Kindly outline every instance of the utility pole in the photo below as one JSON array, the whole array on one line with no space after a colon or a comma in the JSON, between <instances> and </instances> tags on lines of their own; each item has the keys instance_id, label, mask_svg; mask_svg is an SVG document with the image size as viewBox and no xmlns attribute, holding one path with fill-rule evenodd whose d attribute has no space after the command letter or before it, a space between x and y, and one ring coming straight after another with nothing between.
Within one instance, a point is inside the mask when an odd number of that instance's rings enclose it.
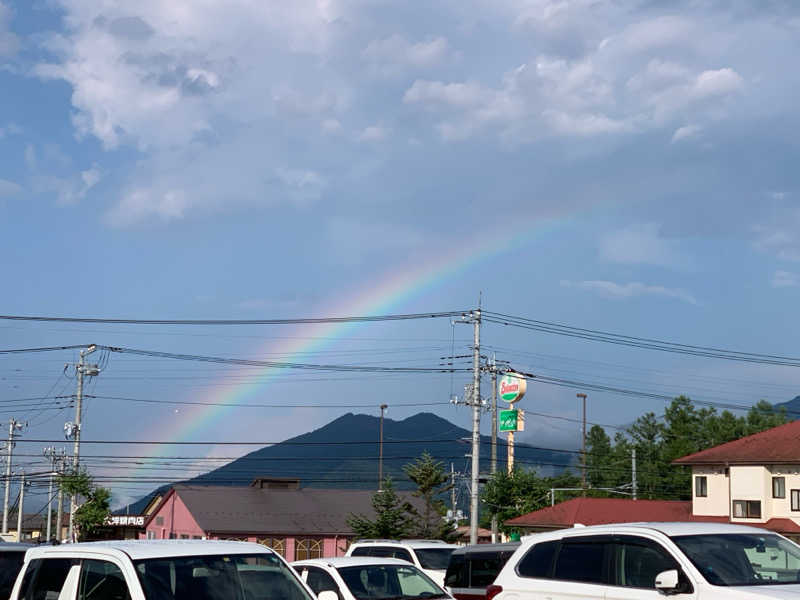
<instances>
[{"instance_id":1,"label":"utility pole","mask_svg":"<svg viewBox=\"0 0 800 600\"><path fill-rule=\"evenodd\" d=\"M455 476L454 465L451 461L451 467L450 471L451 479L451 508L454 520L456 519L456 499Z\"/></svg>"},{"instance_id":2,"label":"utility pole","mask_svg":"<svg viewBox=\"0 0 800 600\"><path fill-rule=\"evenodd\" d=\"M380 407L381 414L380 415L380 428L379 457L379 480L378 491L382 491L383 475L383 436L384 416L384 412L389 406L385 404L381 404Z\"/></svg>"},{"instance_id":3,"label":"utility pole","mask_svg":"<svg viewBox=\"0 0 800 600\"><path fill-rule=\"evenodd\" d=\"M25 483L25 474L23 469L21 475L21 479L19 495L18 511L17 520L17 542L22 542L22 529L23 515Z\"/></svg>"},{"instance_id":4,"label":"utility pole","mask_svg":"<svg viewBox=\"0 0 800 600\"><path fill-rule=\"evenodd\" d=\"M55 538L60 542L62 538L63 505L63 489L60 481L59 480L57 502L57 508L56 527ZM63 448L61 454L57 459L59 475L63 477L66 463L66 454Z\"/></svg>"},{"instance_id":5,"label":"utility pole","mask_svg":"<svg viewBox=\"0 0 800 600\"><path fill-rule=\"evenodd\" d=\"M77 385L76 404L76 414L75 423L73 427L74 437L73 460L73 475L79 474L79 462L81 427L83 388L83 384L84 376L95 376L99 374L98 365L85 364L84 358L97 350L96 345L92 344L86 349L80 351L80 357L78 365L76 367ZM74 527L74 514L77 505L76 500L76 494L71 494L70 501L69 536L70 541L73 541Z\"/></svg>"},{"instance_id":6,"label":"utility pole","mask_svg":"<svg viewBox=\"0 0 800 600\"><path fill-rule=\"evenodd\" d=\"M470 318L474 328L473 361L473 377L472 400L473 417L472 438L472 457L470 519L470 544L477 544L478 538L479 485L480 422L481 405L480 394L480 335L481 313L480 308L470 313Z\"/></svg>"},{"instance_id":7,"label":"utility pole","mask_svg":"<svg viewBox=\"0 0 800 600\"><path fill-rule=\"evenodd\" d=\"M12 455L15 444L14 439L17 430L21 430L23 425L12 417L9 421L9 427L7 445L7 460L5 478L5 485L3 509L2 528L2 533L8 533L8 514L10 490L12 463Z\"/></svg>"},{"instance_id":8,"label":"utility pole","mask_svg":"<svg viewBox=\"0 0 800 600\"><path fill-rule=\"evenodd\" d=\"M490 471L493 477L497 470L497 447L498 425L497 388L497 375L496 356L493 352L492 360L490 368L492 385L492 419L491 442L491 460ZM491 522L492 542L497 544L498 528L498 522L497 515L493 514Z\"/></svg>"},{"instance_id":9,"label":"utility pole","mask_svg":"<svg viewBox=\"0 0 800 600\"><path fill-rule=\"evenodd\" d=\"M634 447L632 450L632 499L637 501L637 493L638 489L637 482L637 475L636 454L636 450Z\"/></svg>"},{"instance_id":10,"label":"utility pole","mask_svg":"<svg viewBox=\"0 0 800 600\"><path fill-rule=\"evenodd\" d=\"M582 484L583 496L587 495L586 494L586 441L586 401L587 395L584 393L577 393L575 397L581 398L583 406L582 429L582 449L581 453L582 473Z\"/></svg>"}]
</instances>

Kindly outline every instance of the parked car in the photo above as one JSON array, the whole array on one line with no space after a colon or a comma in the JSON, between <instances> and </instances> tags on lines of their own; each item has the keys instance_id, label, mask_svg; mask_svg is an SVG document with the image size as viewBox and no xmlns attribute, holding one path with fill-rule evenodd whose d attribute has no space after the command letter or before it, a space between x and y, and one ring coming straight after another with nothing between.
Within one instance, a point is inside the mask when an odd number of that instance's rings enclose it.
<instances>
[{"instance_id":1,"label":"parked car","mask_svg":"<svg viewBox=\"0 0 800 600\"><path fill-rule=\"evenodd\" d=\"M415 566L402 559L363 557L341 557L325 559L312 559L294 562L292 566L312 590L317 594L318 600L379 600L383 599L400 600L412 600L453 599L448 593Z\"/></svg>"},{"instance_id":2,"label":"parked car","mask_svg":"<svg viewBox=\"0 0 800 600\"><path fill-rule=\"evenodd\" d=\"M357 540L348 549L346 556L364 556L390 558L396 558L410 562L422 570L440 586L444 586L444 578L449 562L451 553L460 546L453 544L448 544L440 540Z\"/></svg>"},{"instance_id":3,"label":"parked car","mask_svg":"<svg viewBox=\"0 0 800 600\"><path fill-rule=\"evenodd\" d=\"M492 584L502 568L520 545L519 541L510 543L470 545L457 548L451 555L444 582L445 588L457 600L485 600L487 586Z\"/></svg>"},{"instance_id":4,"label":"parked car","mask_svg":"<svg viewBox=\"0 0 800 600\"><path fill-rule=\"evenodd\" d=\"M81 543L30 548L26 554L23 569L18 576L11 595L12 600L217 600L224 598L251 600L316 600L312 592L283 559L273 551L258 544L239 542L179 540L142 540Z\"/></svg>"},{"instance_id":5,"label":"parked car","mask_svg":"<svg viewBox=\"0 0 800 600\"><path fill-rule=\"evenodd\" d=\"M5 600L9 597L18 574L23 566L26 551L33 546L32 544L8 542L2 542L0 545L0 599Z\"/></svg>"},{"instance_id":6,"label":"parked car","mask_svg":"<svg viewBox=\"0 0 800 600\"><path fill-rule=\"evenodd\" d=\"M733 600L800 597L800 546L779 535L759 528L741 525L702 523L639 523L582 527L527 536L487 591L487 600L537 599L566 599L643 600L661 598L666 594L678 599L715 600Z\"/></svg>"}]
</instances>

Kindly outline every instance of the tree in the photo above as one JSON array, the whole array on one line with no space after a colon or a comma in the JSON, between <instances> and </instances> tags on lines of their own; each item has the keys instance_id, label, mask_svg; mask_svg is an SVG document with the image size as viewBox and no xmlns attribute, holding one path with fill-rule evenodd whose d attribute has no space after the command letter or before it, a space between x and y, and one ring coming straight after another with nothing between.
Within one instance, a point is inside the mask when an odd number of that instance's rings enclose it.
<instances>
[{"instance_id":1,"label":"tree","mask_svg":"<svg viewBox=\"0 0 800 600\"><path fill-rule=\"evenodd\" d=\"M587 435L586 448L586 467L588 484L592 487L608 487L613 484L613 474L615 473L608 468L612 451L610 439L602 427L595 425L589 430Z\"/></svg>"},{"instance_id":2,"label":"tree","mask_svg":"<svg viewBox=\"0 0 800 600\"><path fill-rule=\"evenodd\" d=\"M412 493L415 497L423 498L424 506L419 519L415 519L414 536L425 539L443 539L448 540L453 537L453 530L449 523L443 519L445 512L445 504L440 497L453 488L441 462L437 461L426 451L419 458L403 467L403 471L418 488Z\"/></svg>"},{"instance_id":3,"label":"tree","mask_svg":"<svg viewBox=\"0 0 800 600\"><path fill-rule=\"evenodd\" d=\"M363 515L351 514L347 519L347 523L358 537L363 538L401 539L409 537L412 530L412 517L414 510L410 503L404 501L397 495L391 477L386 477L382 483L382 488L375 493L372 498L372 506L375 513L375 520L370 520Z\"/></svg>"},{"instance_id":4,"label":"tree","mask_svg":"<svg viewBox=\"0 0 800 600\"><path fill-rule=\"evenodd\" d=\"M110 507L111 493L108 489L94 485L92 478L86 471L59 476L59 485L65 494L69 496L73 494L86 500L74 511L73 519L76 536L79 541L90 539L95 535L98 529L106 523L110 515Z\"/></svg>"}]
</instances>

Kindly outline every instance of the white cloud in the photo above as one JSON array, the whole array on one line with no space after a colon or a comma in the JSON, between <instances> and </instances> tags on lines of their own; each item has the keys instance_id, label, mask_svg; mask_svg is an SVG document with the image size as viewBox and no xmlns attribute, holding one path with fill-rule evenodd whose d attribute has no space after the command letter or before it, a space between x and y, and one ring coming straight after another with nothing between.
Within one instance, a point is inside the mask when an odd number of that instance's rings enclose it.
<instances>
[{"instance_id":1,"label":"white cloud","mask_svg":"<svg viewBox=\"0 0 800 600\"><path fill-rule=\"evenodd\" d=\"M358 136L359 141L366 142L374 142L386 139L388 132L384 126L374 125L365 128Z\"/></svg>"},{"instance_id":2,"label":"white cloud","mask_svg":"<svg viewBox=\"0 0 800 600\"><path fill-rule=\"evenodd\" d=\"M772 286L776 288L793 287L800 285L800 277L795 273L782 270L777 270L773 275L770 282Z\"/></svg>"},{"instance_id":3,"label":"white cloud","mask_svg":"<svg viewBox=\"0 0 800 600\"><path fill-rule=\"evenodd\" d=\"M370 65L372 69L383 75L396 75L408 69L428 69L440 64L450 58L451 52L447 39L441 36L434 37L424 41L414 43L409 41L403 35L395 34L388 37L371 41L362 52L362 56Z\"/></svg>"},{"instance_id":4,"label":"white cloud","mask_svg":"<svg viewBox=\"0 0 800 600\"><path fill-rule=\"evenodd\" d=\"M648 285L638 282L620 284L610 281L597 280L577 281L562 280L560 284L565 287L580 289L597 293L605 297L615 299L623 299L642 296L658 296L680 300L694 305L698 304L696 298L688 292L682 289Z\"/></svg>"},{"instance_id":5,"label":"white cloud","mask_svg":"<svg viewBox=\"0 0 800 600\"><path fill-rule=\"evenodd\" d=\"M22 187L18 184L12 181L4 179L0 179L0 198L10 197L16 195L22 191Z\"/></svg>"},{"instance_id":6,"label":"white cloud","mask_svg":"<svg viewBox=\"0 0 800 600\"><path fill-rule=\"evenodd\" d=\"M599 241L599 251L601 258L608 261L626 264L646 264L665 267L677 267L686 266L688 262L687 258L680 252L676 242L663 238L660 234L660 225L652 223L645 223L610 232L602 236Z\"/></svg>"},{"instance_id":7,"label":"white cloud","mask_svg":"<svg viewBox=\"0 0 800 600\"><path fill-rule=\"evenodd\" d=\"M760 225L755 227L756 237L753 245L757 250L771 254L781 260L793 262L800 262L800 237L797 232L797 228L800 224L800 212L793 210L784 215L784 223L780 225Z\"/></svg>"},{"instance_id":8,"label":"white cloud","mask_svg":"<svg viewBox=\"0 0 800 600\"><path fill-rule=\"evenodd\" d=\"M687 125L678 128L673 134L671 141L673 143L679 142L679 141L695 137L702 131L702 127L695 125Z\"/></svg>"},{"instance_id":9,"label":"white cloud","mask_svg":"<svg viewBox=\"0 0 800 600\"><path fill-rule=\"evenodd\" d=\"M20 46L19 38L10 29L10 23L12 16L11 10L4 2L0 1L0 59L10 57L16 54Z\"/></svg>"}]
</instances>

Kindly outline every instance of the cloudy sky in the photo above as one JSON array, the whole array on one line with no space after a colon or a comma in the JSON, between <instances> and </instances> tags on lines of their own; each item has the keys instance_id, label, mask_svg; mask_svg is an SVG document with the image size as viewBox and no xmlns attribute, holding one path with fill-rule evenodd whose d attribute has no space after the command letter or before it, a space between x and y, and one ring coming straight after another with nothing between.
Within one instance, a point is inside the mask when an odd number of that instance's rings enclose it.
<instances>
[{"instance_id":1,"label":"cloudy sky","mask_svg":"<svg viewBox=\"0 0 800 600\"><path fill-rule=\"evenodd\" d=\"M797 68L800 11L794 2L534 0L387 2L381 0L211 1L0 0L0 236L3 314L159 318L255 318L449 310L475 307L480 292L487 310L676 341L796 356L798 292L800 288ZM349 410L335 405L418 402L461 425L469 423L465 409L436 404L461 393L466 376L336 377L255 374L225 367L115 356L93 385L97 395L190 401L330 403L331 408L201 412L197 407L94 399L89 403L83 437L149 440L170 435L199 440L276 440L307 430ZM445 320L326 330L258 328L183 328L4 323L2 347L95 343L174 352L340 364L434 365L453 347L463 352L471 331ZM487 325L482 333L488 348L525 369L629 388L746 404L764 397L776 402L796 396L800 382L792 369L731 364L612 347ZM70 393L75 382L60 374L71 353L3 358L0 398L17 399ZM590 397L590 420L619 425L664 403L599 394ZM18 403L15 416L30 420L29 438L56 439L71 410ZM575 390L538 386L525 398L530 410L575 419ZM576 423L543 418L529 425L529 440L568 448L577 445ZM422 409L397 406L387 416L402 418Z\"/></svg>"}]
</instances>

